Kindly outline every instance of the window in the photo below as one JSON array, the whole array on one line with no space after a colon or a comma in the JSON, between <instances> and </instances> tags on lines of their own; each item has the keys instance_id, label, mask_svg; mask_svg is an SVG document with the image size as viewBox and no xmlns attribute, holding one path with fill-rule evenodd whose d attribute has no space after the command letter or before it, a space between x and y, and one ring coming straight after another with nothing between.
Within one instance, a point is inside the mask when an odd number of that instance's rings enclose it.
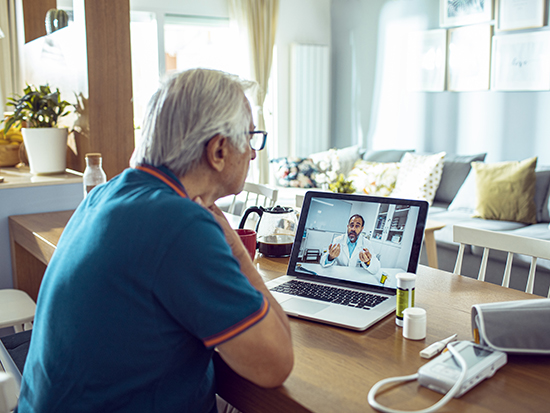
<instances>
[{"instance_id":1,"label":"window","mask_svg":"<svg viewBox=\"0 0 550 413\"><path fill-rule=\"evenodd\" d=\"M216 69L236 74L242 77L247 77L248 69L248 62L236 46L239 42L237 32L230 27L228 18L165 15L164 28L164 52L166 73L176 70L180 71L197 67Z\"/></svg>"}]
</instances>

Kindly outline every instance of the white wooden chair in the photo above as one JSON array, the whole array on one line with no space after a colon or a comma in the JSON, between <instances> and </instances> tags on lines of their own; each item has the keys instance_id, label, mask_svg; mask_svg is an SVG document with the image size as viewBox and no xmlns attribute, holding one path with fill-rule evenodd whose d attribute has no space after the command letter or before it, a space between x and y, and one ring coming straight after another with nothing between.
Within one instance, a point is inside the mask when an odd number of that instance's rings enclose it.
<instances>
[{"instance_id":1,"label":"white wooden chair","mask_svg":"<svg viewBox=\"0 0 550 413\"><path fill-rule=\"evenodd\" d=\"M462 267L463 257L466 245L470 245L484 248L480 267L478 275L478 280L485 281L485 277L489 253L490 249L495 250L508 252L505 270L501 286L509 288L514 253L525 255L531 257L531 262L525 292L532 294L534 286L537 258L550 259L550 241L543 240L498 232L467 227L455 225L453 228L453 240L460 244L456 262L454 270L454 274L460 274ZM547 296L550 298L550 288Z\"/></svg>"},{"instance_id":2,"label":"white wooden chair","mask_svg":"<svg viewBox=\"0 0 550 413\"><path fill-rule=\"evenodd\" d=\"M32 322L34 318L36 306L35 302L31 299L29 295L23 291L15 289L2 289L0 292L0 328L13 327L16 333L32 328Z\"/></svg>"},{"instance_id":3,"label":"white wooden chair","mask_svg":"<svg viewBox=\"0 0 550 413\"><path fill-rule=\"evenodd\" d=\"M269 187L265 185L248 182L245 182L244 187L242 192L234 197L232 202L227 212L230 214L235 214L237 201L242 201L242 207L238 215L242 215L248 206L259 206L270 207L275 206L278 195L278 190Z\"/></svg>"},{"instance_id":4,"label":"white wooden chair","mask_svg":"<svg viewBox=\"0 0 550 413\"><path fill-rule=\"evenodd\" d=\"M0 413L9 413L13 411L17 405L18 401L19 390L15 378L11 375L7 373L0 371Z\"/></svg>"}]
</instances>

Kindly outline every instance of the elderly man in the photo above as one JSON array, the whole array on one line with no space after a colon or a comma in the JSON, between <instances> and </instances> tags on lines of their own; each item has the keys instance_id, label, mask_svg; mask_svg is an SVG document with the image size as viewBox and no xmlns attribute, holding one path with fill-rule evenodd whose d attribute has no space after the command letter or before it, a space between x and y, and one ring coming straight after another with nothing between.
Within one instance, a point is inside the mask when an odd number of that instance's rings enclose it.
<instances>
[{"instance_id":1,"label":"elderly man","mask_svg":"<svg viewBox=\"0 0 550 413\"><path fill-rule=\"evenodd\" d=\"M266 133L254 131L249 104L244 95L247 85L233 76L217 71L197 69L177 74L164 83L151 99L146 112L142 140L132 156L131 167L105 184L95 188L79 206L65 229L42 282L30 348L24 371L18 412L216 412L216 403L212 357L215 349L234 371L260 386L273 387L281 385L292 369L293 353L288 319L265 286L242 243L214 202L219 198L242 190L250 161L265 144Z\"/></svg>"},{"instance_id":2,"label":"elderly man","mask_svg":"<svg viewBox=\"0 0 550 413\"><path fill-rule=\"evenodd\" d=\"M344 235L337 236L329 246L328 251L323 254L320 262L323 267L327 267L335 264L354 267L359 265L370 273L375 274L380 270L380 263L376 256L372 253L373 250L371 244L365 237L361 236L364 226L364 218L357 214L350 217L347 227L347 237Z\"/></svg>"}]
</instances>

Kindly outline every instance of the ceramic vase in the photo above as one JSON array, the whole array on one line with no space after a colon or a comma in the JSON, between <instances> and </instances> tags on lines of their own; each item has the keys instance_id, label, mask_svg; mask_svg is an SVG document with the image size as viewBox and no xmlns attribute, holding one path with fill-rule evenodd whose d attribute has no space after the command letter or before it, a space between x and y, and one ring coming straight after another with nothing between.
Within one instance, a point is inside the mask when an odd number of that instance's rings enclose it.
<instances>
[{"instance_id":1,"label":"ceramic vase","mask_svg":"<svg viewBox=\"0 0 550 413\"><path fill-rule=\"evenodd\" d=\"M31 173L36 175L47 174L63 173L66 168L67 144L68 128L22 128L22 133L30 168Z\"/></svg>"}]
</instances>

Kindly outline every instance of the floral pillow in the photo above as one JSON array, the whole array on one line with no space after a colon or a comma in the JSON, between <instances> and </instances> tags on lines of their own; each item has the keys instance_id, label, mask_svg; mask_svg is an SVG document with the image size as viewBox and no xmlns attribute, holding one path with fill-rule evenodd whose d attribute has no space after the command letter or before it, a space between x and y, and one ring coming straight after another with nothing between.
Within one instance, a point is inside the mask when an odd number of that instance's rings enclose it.
<instances>
[{"instance_id":1,"label":"floral pillow","mask_svg":"<svg viewBox=\"0 0 550 413\"><path fill-rule=\"evenodd\" d=\"M352 182L358 192L362 192L368 195L389 196L395 187L400 166L399 162L394 162L382 163L359 160L355 164L348 177Z\"/></svg>"},{"instance_id":2,"label":"floral pillow","mask_svg":"<svg viewBox=\"0 0 550 413\"><path fill-rule=\"evenodd\" d=\"M311 159L307 158L289 157L284 157L271 160L271 163L275 164L275 175L278 185L286 187L313 188L317 188L316 177L319 171L318 169Z\"/></svg>"}]
</instances>

